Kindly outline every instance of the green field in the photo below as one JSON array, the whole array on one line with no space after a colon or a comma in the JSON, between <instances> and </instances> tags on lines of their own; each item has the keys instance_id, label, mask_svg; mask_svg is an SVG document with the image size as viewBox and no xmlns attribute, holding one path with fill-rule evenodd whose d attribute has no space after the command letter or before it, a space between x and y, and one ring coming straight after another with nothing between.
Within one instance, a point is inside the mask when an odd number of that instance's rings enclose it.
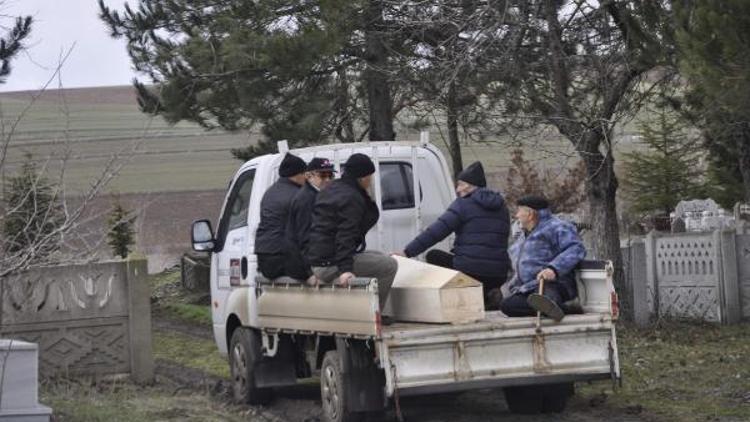
<instances>
[{"instance_id":1,"label":"green field","mask_svg":"<svg viewBox=\"0 0 750 422\"><path fill-rule=\"evenodd\" d=\"M31 100L17 95L0 94L4 138L10 137L8 155L2 170L6 175L13 172L29 153L41 165L47 165L51 177L58 177L62 161L66 155L65 180L67 189L73 193L84 189L101 174L108 160L115 154L124 166L117 177L109 186L109 190L121 192L148 192L217 189L223 189L239 163L230 154L230 149L245 146L252 140L249 134L230 134L219 131L206 131L194 124L182 123L170 126L160 118L152 118L139 111L132 96L121 95L130 91L130 87L116 87L73 91L63 102L60 96L48 93L29 107ZM93 96L92 91L104 91L104 99ZM107 102L106 90L111 92L112 101Z\"/></svg>"},{"instance_id":2,"label":"green field","mask_svg":"<svg viewBox=\"0 0 750 422\"><path fill-rule=\"evenodd\" d=\"M28 153L41 164L46 165L52 178L58 177L63 157L68 157L65 167L66 188L72 193L85 190L93 180L101 174L108 159L116 154L124 167L107 189L123 193L223 189L239 164L230 154L231 149L249 145L258 139L258 133L228 133L218 130L207 131L194 124L184 122L171 126L158 117L152 118L138 111L132 87L120 87L50 90L34 102L29 93L0 93L0 111L3 139L11 138L7 157L0 174L13 174ZM524 143L527 158L549 168L557 168L574 163L577 157L568 141L562 141L553 131L536 131L515 139L496 137L484 142L466 141L462 149L465 163L481 159L489 174L501 175L510 167L509 153L519 141ZM396 131L400 140L419 140L419 132L399 124ZM445 151L447 143L444 134L435 128L431 133L431 141Z\"/></svg>"}]
</instances>

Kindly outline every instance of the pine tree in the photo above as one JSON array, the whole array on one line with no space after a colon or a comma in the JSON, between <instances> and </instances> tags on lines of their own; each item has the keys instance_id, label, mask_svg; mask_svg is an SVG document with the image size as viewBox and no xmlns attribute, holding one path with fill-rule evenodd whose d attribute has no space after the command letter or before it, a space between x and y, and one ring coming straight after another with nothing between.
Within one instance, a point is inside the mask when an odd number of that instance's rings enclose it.
<instances>
[{"instance_id":1,"label":"pine tree","mask_svg":"<svg viewBox=\"0 0 750 422\"><path fill-rule=\"evenodd\" d=\"M694 123L703 131L710 154L710 169L714 180L719 183L713 193L719 195L725 206L732 206L734 201L744 200L750 203L750 76L750 3L743 0L696 0L688 2L674 2L677 26L676 37L678 47L680 71L688 82L688 103L693 109ZM741 182L741 192L736 183Z\"/></svg>"},{"instance_id":2,"label":"pine tree","mask_svg":"<svg viewBox=\"0 0 750 422\"><path fill-rule=\"evenodd\" d=\"M10 62L24 47L23 43L31 32L31 27L33 19L30 15L23 17L17 17L13 26L7 30L0 42L0 83L4 83L11 70Z\"/></svg>"},{"instance_id":3,"label":"pine tree","mask_svg":"<svg viewBox=\"0 0 750 422\"><path fill-rule=\"evenodd\" d=\"M701 180L704 170L701 164L704 154L699 138L688 133L681 121L665 107L660 107L654 113L654 118L640 124L640 139L637 143L638 150L624 154L624 192L631 200L632 212L667 216L672 212L679 201L701 195L704 181Z\"/></svg>"},{"instance_id":4,"label":"pine tree","mask_svg":"<svg viewBox=\"0 0 750 422\"><path fill-rule=\"evenodd\" d=\"M109 231L107 235L108 240L108 244L112 249L114 255L126 259L135 241L135 232L133 228L136 216L130 216L130 212L124 208L120 201L119 196L116 196L112 210L109 215L108 220Z\"/></svg>"},{"instance_id":5,"label":"pine tree","mask_svg":"<svg viewBox=\"0 0 750 422\"><path fill-rule=\"evenodd\" d=\"M4 249L9 253L22 252L41 259L53 252L59 244L59 229L64 217L57 187L44 176L28 154L19 172L6 180L3 202L4 210L2 232Z\"/></svg>"},{"instance_id":6,"label":"pine tree","mask_svg":"<svg viewBox=\"0 0 750 422\"><path fill-rule=\"evenodd\" d=\"M113 37L124 37L134 67L148 76L153 87L140 82L135 83L141 110L160 115L170 122L193 121L208 128L218 127L232 131L260 128L266 140L243 150L232 151L236 157L247 158L274 149L273 140L286 139L294 146L324 142L332 135L342 141L352 142L367 135L373 140L393 140L393 98L390 88L388 55L401 43L391 41L393 35L383 20L394 13L383 11L386 4L397 7L389 2L374 0L363 1L335 0L302 2L290 0L252 2L244 0L138 0L136 9L126 5L123 13L110 9L103 0L99 0L100 16L109 27Z\"/></svg>"}]
</instances>

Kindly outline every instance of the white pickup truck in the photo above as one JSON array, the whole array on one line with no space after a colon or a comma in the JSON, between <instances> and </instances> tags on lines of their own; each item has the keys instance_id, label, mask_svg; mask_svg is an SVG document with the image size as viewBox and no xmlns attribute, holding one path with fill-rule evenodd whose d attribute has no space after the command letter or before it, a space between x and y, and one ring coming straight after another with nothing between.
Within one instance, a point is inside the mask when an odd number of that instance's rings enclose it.
<instances>
[{"instance_id":1,"label":"white pickup truck","mask_svg":"<svg viewBox=\"0 0 750 422\"><path fill-rule=\"evenodd\" d=\"M274 387L296 384L301 379L319 376L324 417L329 421L354 421L368 413L384 411L391 404L398 410L400 396L502 386L511 411L525 413L562 411L576 381L620 378L615 328L618 306L611 278L611 267L605 262L585 262L577 272L581 313L568 315L559 323L544 318L539 326L535 317L509 318L499 312L487 312L479 322L450 325L397 322L386 327L380 324L376 280L359 280L356 286L311 288L289 278L265 281L257 272L254 242L263 194L274 181L286 146L280 143L280 152L255 158L240 167L229 186L215 235L207 219L193 223L192 238L195 250L211 252L211 285L213 329L218 349L229 358L235 400L255 404L271 401ZM307 161L314 156L328 158L338 167L355 151L369 155L376 165L374 195L382 216L367 238L368 247L386 252L401 250L410 239L439 216L455 197L447 164L440 150L425 141L417 143L389 142L326 145L291 151ZM449 238L437 247L449 249Z\"/></svg>"}]
</instances>

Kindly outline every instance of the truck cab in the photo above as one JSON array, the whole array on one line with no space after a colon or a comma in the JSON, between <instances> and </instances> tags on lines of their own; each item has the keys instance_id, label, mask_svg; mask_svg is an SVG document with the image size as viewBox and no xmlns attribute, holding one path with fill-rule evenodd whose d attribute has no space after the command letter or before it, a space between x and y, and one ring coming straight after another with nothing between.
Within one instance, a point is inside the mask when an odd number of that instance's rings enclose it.
<instances>
[{"instance_id":1,"label":"truck cab","mask_svg":"<svg viewBox=\"0 0 750 422\"><path fill-rule=\"evenodd\" d=\"M606 263L590 263L577 273L583 315L570 315L561 324L541 323L533 318L507 318L500 312L489 312L484 320L463 325L403 324L381 327L377 299L377 280L360 280L359 285L346 288L309 288L295 280L264 280L257 272L254 240L260 217L260 204L263 194L278 179L278 168L287 149L282 142L278 153L255 158L242 165L230 182L215 234L208 219L193 224L192 236L194 249L211 253L211 303L214 335L218 350L229 358L236 400L261 404L271 399L272 387L294 384L300 379L319 375L324 415L330 421L355 420L365 412L378 411L401 395L461 390L493 386L504 387L511 410L561 410L575 380L620 378L614 323L618 311L609 268ZM425 227L435 221L455 198L452 179L443 153L424 138L423 142L385 142L325 145L289 151L307 161L314 157L328 158L338 171L352 153L364 153L374 161L376 170L372 193L382 215L376 226L367 234L367 247L387 253L400 250ZM434 247L450 250L451 237ZM531 394L523 388L542 388L543 394ZM331 395L332 388L347 392Z\"/></svg>"},{"instance_id":2,"label":"truck cab","mask_svg":"<svg viewBox=\"0 0 750 422\"><path fill-rule=\"evenodd\" d=\"M455 198L447 163L439 149L429 143L379 142L375 143L333 144L289 151L307 161L315 157L329 158L339 173L342 165L352 153L362 153L371 157L376 167L373 190L382 216L377 224L367 235L366 241L370 248L388 253L401 249L424 227L434 222ZM197 250L211 251L211 277L212 315L215 339L222 353L226 354L233 314L243 326L257 326L256 297L252 292L257 286L257 260L254 250L255 234L260 220L260 203L264 193L278 178L278 168L287 149L281 143L280 152L255 158L243 164L232 179L223 205L215 235L209 240L210 245L198 245ZM438 247L448 248L450 239L446 239ZM205 225L201 225L204 235L211 231L209 222L208 232ZM414 185L419 186L415 200Z\"/></svg>"}]
</instances>

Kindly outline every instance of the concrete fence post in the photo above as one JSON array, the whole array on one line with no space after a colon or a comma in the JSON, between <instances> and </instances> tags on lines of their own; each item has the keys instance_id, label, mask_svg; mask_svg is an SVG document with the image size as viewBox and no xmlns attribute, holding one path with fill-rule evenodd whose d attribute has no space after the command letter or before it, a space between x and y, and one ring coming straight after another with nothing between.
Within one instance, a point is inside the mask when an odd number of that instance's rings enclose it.
<instances>
[{"instance_id":1,"label":"concrete fence post","mask_svg":"<svg viewBox=\"0 0 750 422\"><path fill-rule=\"evenodd\" d=\"M131 376L136 383L152 383L154 376L154 368L151 333L150 289L147 280L147 260L141 256L124 261L127 276L128 296L130 350L131 368Z\"/></svg>"},{"instance_id":2,"label":"concrete fence post","mask_svg":"<svg viewBox=\"0 0 750 422\"><path fill-rule=\"evenodd\" d=\"M721 269L719 284L723 311L721 317L722 322L728 324L738 323L741 319L740 291L738 279L738 269L736 245L735 234L735 230L719 230L715 233L719 241L717 245L721 252L719 257Z\"/></svg>"},{"instance_id":3,"label":"concrete fence post","mask_svg":"<svg viewBox=\"0 0 750 422\"><path fill-rule=\"evenodd\" d=\"M648 290L647 269L648 263L645 245L643 242L635 242L630 245L631 267L630 266L633 318L634 322L639 326L645 326L649 324L650 318L650 311L648 303Z\"/></svg>"},{"instance_id":4,"label":"concrete fence post","mask_svg":"<svg viewBox=\"0 0 750 422\"><path fill-rule=\"evenodd\" d=\"M652 230L647 234L644 245L645 255L645 262L646 284L645 288L646 292L646 299L648 320L652 316L659 316L659 291L658 274L656 262L656 233Z\"/></svg>"}]
</instances>

